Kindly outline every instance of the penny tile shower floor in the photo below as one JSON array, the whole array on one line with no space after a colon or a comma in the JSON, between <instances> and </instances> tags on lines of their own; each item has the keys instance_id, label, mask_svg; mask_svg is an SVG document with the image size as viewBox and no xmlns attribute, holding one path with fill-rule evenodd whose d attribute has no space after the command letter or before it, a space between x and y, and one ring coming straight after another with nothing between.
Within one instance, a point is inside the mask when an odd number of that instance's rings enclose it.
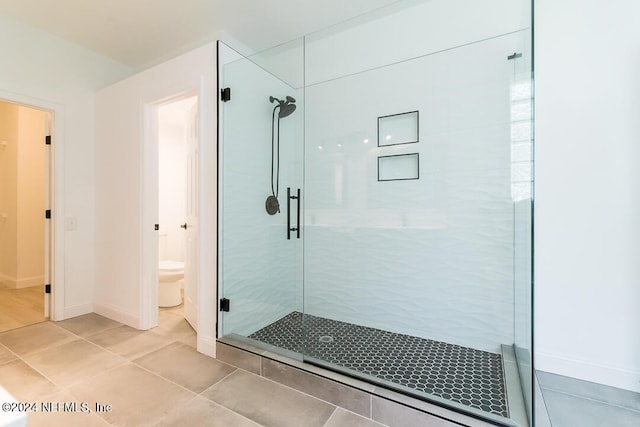
<instances>
[{"instance_id":1,"label":"penny tile shower floor","mask_svg":"<svg viewBox=\"0 0 640 427\"><path fill-rule=\"evenodd\" d=\"M250 338L296 352L351 370L397 384L431 395L437 396L504 417L508 417L501 355L437 341L410 336L333 320L293 312L252 334Z\"/></svg>"}]
</instances>

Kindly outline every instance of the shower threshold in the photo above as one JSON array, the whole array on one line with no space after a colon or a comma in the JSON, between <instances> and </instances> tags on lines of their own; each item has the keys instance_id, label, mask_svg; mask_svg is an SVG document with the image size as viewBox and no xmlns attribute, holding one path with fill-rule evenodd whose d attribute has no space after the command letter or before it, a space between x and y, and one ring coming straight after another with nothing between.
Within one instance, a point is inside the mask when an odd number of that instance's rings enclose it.
<instances>
[{"instance_id":1,"label":"shower threshold","mask_svg":"<svg viewBox=\"0 0 640 427\"><path fill-rule=\"evenodd\" d=\"M295 311L247 336L251 339L296 353L305 354L305 360L326 367L336 367L339 371L356 376L361 375L387 385L396 385L417 395L434 396L509 419L509 408L506 395L502 355L438 341L411 336L319 317L308 315Z\"/></svg>"}]
</instances>

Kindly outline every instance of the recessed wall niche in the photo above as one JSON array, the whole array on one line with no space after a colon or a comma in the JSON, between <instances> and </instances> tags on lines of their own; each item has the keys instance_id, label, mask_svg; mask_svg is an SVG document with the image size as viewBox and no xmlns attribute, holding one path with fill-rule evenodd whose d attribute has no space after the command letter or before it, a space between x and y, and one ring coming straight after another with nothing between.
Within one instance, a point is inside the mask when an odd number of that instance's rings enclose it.
<instances>
[{"instance_id":1,"label":"recessed wall niche","mask_svg":"<svg viewBox=\"0 0 640 427\"><path fill-rule=\"evenodd\" d=\"M391 115L378 117L378 147L415 143L419 142L419 110Z\"/></svg>"},{"instance_id":2,"label":"recessed wall niche","mask_svg":"<svg viewBox=\"0 0 640 427\"><path fill-rule=\"evenodd\" d=\"M419 179L419 154L417 153L383 156L378 157L378 181L412 180Z\"/></svg>"}]
</instances>

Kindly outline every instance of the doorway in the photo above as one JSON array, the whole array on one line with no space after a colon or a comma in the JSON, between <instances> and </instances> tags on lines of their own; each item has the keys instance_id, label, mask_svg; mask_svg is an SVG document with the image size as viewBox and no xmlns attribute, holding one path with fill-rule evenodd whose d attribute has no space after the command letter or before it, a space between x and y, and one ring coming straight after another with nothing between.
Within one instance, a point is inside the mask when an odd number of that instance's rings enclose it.
<instances>
[{"instance_id":1,"label":"doorway","mask_svg":"<svg viewBox=\"0 0 640 427\"><path fill-rule=\"evenodd\" d=\"M50 208L51 116L51 112L11 102L0 101L0 332L45 321L49 318L49 299L51 288L50 271L51 239Z\"/></svg>"},{"instance_id":2,"label":"doorway","mask_svg":"<svg viewBox=\"0 0 640 427\"><path fill-rule=\"evenodd\" d=\"M157 123L158 171L158 228L157 232L158 258L158 290L159 324L166 320L175 321L175 316L183 318L197 332L198 227L198 96L189 96L171 100L158 106Z\"/></svg>"}]
</instances>

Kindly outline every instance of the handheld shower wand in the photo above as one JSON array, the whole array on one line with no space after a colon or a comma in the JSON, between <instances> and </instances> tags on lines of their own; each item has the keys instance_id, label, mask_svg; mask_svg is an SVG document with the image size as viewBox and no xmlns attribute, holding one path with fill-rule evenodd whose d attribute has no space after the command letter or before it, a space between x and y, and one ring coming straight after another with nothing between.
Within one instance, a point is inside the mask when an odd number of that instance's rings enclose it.
<instances>
[{"instance_id":1,"label":"handheld shower wand","mask_svg":"<svg viewBox=\"0 0 640 427\"><path fill-rule=\"evenodd\" d=\"M274 108L272 114L272 125L271 140L272 144L271 167L271 186L272 194L268 196L265 205L266 210L269 215L274 215L280 211L278 198L279 188L280 149L280 119L290 115L296 110L295 98L287 95L284 101L270 95L269 100L271 103L278 102ZM279 110L277 124L277 138L274 134L276 121L275 116L276 110Z\"/></svg>"}]
</instances>

